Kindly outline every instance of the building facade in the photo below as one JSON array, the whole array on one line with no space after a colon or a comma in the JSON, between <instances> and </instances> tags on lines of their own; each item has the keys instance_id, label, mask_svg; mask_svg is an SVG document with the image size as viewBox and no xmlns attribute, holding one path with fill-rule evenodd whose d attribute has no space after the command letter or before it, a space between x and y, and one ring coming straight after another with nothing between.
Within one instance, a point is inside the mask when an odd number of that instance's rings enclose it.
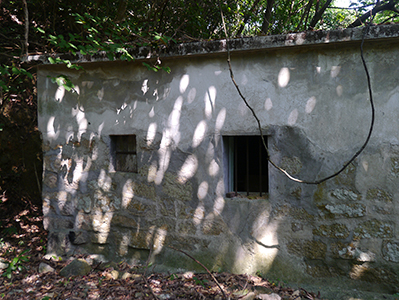
<instances>
[{"instance_id":1,"label":"building facade","mask_svg":"<svg viewBox=\"0 0 399 300\"><path fill-rule=\"evenodd\" d=\"M398 285L399 259L398 205L399 201L399 26L373 26L365 39L364 54L370 76L375 105L375 121L371 138L363 152L339 175L321 184L303 184L291 180L268 162L257 121L238 93L232 82L227 61L226 40L176 45L159 55L163 65L170 67L171 73L150 71L141 63L149 60L143 48L134 62L108 61L101 56L76 58L84 70L70 70L62 66L43 64L38 67L39 128L43 139L43 207L45 228L49 231L48 252L58 255L87 253L100 259L143 263L150 255L156 270L177 270L200 269L194 262L168 246L187 251L212 270L240 273L259 273L297 283L309 281L348 285L359 288L395 292ZM372 114L367 80L360 54L360 45L364 28L326 32L307 32L295 34L229 40L232 68L238 86L259 120L271 160L295 177L312 182L337 172L363 145L370 129ZM69 92L51 79L67 75L75 87Z\"/></svg>"}]
</instances>

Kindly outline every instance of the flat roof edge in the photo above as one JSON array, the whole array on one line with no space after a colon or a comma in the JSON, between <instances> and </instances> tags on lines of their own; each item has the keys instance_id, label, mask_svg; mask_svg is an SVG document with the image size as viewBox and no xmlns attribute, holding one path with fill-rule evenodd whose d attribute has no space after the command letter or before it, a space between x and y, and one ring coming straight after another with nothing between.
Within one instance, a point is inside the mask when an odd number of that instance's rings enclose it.
<instances>
[{"instance_id":1,"label":"flat roof edge","mask_svg":"<svg viewBox=\"0 0 399 300\"><path fill-rule=\"evenodd\" d=\"M277 35L247 37L230 39L228 41L230 52L255 51L269 50L281 48L301 47L306 46L334 45L361 41L364 33L365 27L344 29L326 31L307 31L296 33L292 33ZM175 44L160 50L160 52L156 52L148 48L143 48L130 49L129 52L136 60L146 60L157 57L164 58L170 58L216 54L227 52L227 40L217 40ZM368 33L365 37L365 41L382 41L388 39L393 41L399 38L399 24L385 25L371 26ZM74 63L107 62L111 61L107 56L105 52L99 52L93 55L88 55L64 53L55 56L63 59L67 59ZM53 55L47 54L42 55L30 55L25 58L25 62L44 64L49 64L48 57ZM117 54L115 61L120 61Z\"/></svg>"}]
</instances>

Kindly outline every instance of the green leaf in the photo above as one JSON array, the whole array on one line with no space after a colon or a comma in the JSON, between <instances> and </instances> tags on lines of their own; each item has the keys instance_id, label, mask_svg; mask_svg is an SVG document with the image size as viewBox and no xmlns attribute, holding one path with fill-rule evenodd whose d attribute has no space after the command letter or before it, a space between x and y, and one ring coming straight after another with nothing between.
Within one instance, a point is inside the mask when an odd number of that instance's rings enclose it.
<instances>
[{"instance_id":1,"label":"green leaf","mask_svg":"<svg viewBox=\"0 0 399 300\"><path fill-rule=\"evenodd\" d=\"M142 63L148 70L156 72L159 70L155 67L151 66L148 64L144 62Z\"/></svg>"}]
</instances>

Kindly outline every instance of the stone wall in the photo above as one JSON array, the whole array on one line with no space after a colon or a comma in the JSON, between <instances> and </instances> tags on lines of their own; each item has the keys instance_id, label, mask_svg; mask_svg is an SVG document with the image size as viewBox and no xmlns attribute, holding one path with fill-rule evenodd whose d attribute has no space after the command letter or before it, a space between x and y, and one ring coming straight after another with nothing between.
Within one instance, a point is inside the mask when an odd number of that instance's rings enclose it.
<instances>
[{"instance_id":1,"label":"stone wall","mask_svg":"<svg viewBox=\"0 0 399 300\"><path fill-rule=\"evenodd\" d=\"M98 259L144 263L150 254L156 270L200 269L198 265L169 246L187 251L212 270L242 273L261 273L272 278L282 278L289 282L300 283L311 281L319 284L340 285L374 291L397 292L399 265L399 236L396 217L399 198L399 150L397 112L399 108L397 81L399 74L399 46L395 39L397 29L394 25L391 29L392 38L386 33L378 43L366 42L365 55L371 76L376 108L376 121L372 137L364 152L340 175L320 185L301 184L290 180L269 164L269 192L262 196L241 194L232 198L226 198L228 177L224 136L258 135L257 123L238 95L230 80L226 57L215 52L204 55L183 55L162 61L172 69L172 74L150 72L139 62L96 62L83 64L85 70L73 71L52 65L40 66L38 74L39 126L43 136L43 206L45 227L49 232L48 253L58 255L89 254ZM331 43L325 39L330 33L321 33L318 39L295 46L279 38L280 47L268 47L233 49L232 64L236 79L246 97L258 115L267 138L271 159L297 177L307 180L315 180L336 172L361 146L367 135L371 117L366 78L361 64L358 38L351 39L347 36L359 36L359 31L354 30ZM136 136L137 173L114 171L112 135L129 135ZM61 74L66 75L75 83L75 90L71 93L53 83L50 78Z\"/></svg>"}]
</instances>

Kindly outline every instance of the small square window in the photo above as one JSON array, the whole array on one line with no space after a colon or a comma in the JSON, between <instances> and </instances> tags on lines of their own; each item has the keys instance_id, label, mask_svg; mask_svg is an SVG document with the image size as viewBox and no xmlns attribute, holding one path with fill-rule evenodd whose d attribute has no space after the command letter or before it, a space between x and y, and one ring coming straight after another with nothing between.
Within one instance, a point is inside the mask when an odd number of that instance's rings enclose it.
<instances>
[{"instance_id":1,"label":"small square window","mask_svg":"<svg viewBox=\"0 0 399 300\"><path fill-rule=\"evenodd\" d=\"M229 196L233 193L243 192L248 195L251 193L259 193L262 197L262 193L268 193L269 189L268 166L268 162L266 149L264 147L260 136L225 136L223 139L224 155L225 177L225 186ZM265 142L267 142L267 138L264 136Z\"/></svg>"},{"instance_id":2,"label":"small square window","mask_svg":"<svg viewBox=\"0 0 399 300\"><path fill-rule=\"evenodd\" d=\"M111 142L112 160L115 171L130 172L137 173L137 150L136 135L112 135L111 138Z\"/></svg>"}]
</instances>

